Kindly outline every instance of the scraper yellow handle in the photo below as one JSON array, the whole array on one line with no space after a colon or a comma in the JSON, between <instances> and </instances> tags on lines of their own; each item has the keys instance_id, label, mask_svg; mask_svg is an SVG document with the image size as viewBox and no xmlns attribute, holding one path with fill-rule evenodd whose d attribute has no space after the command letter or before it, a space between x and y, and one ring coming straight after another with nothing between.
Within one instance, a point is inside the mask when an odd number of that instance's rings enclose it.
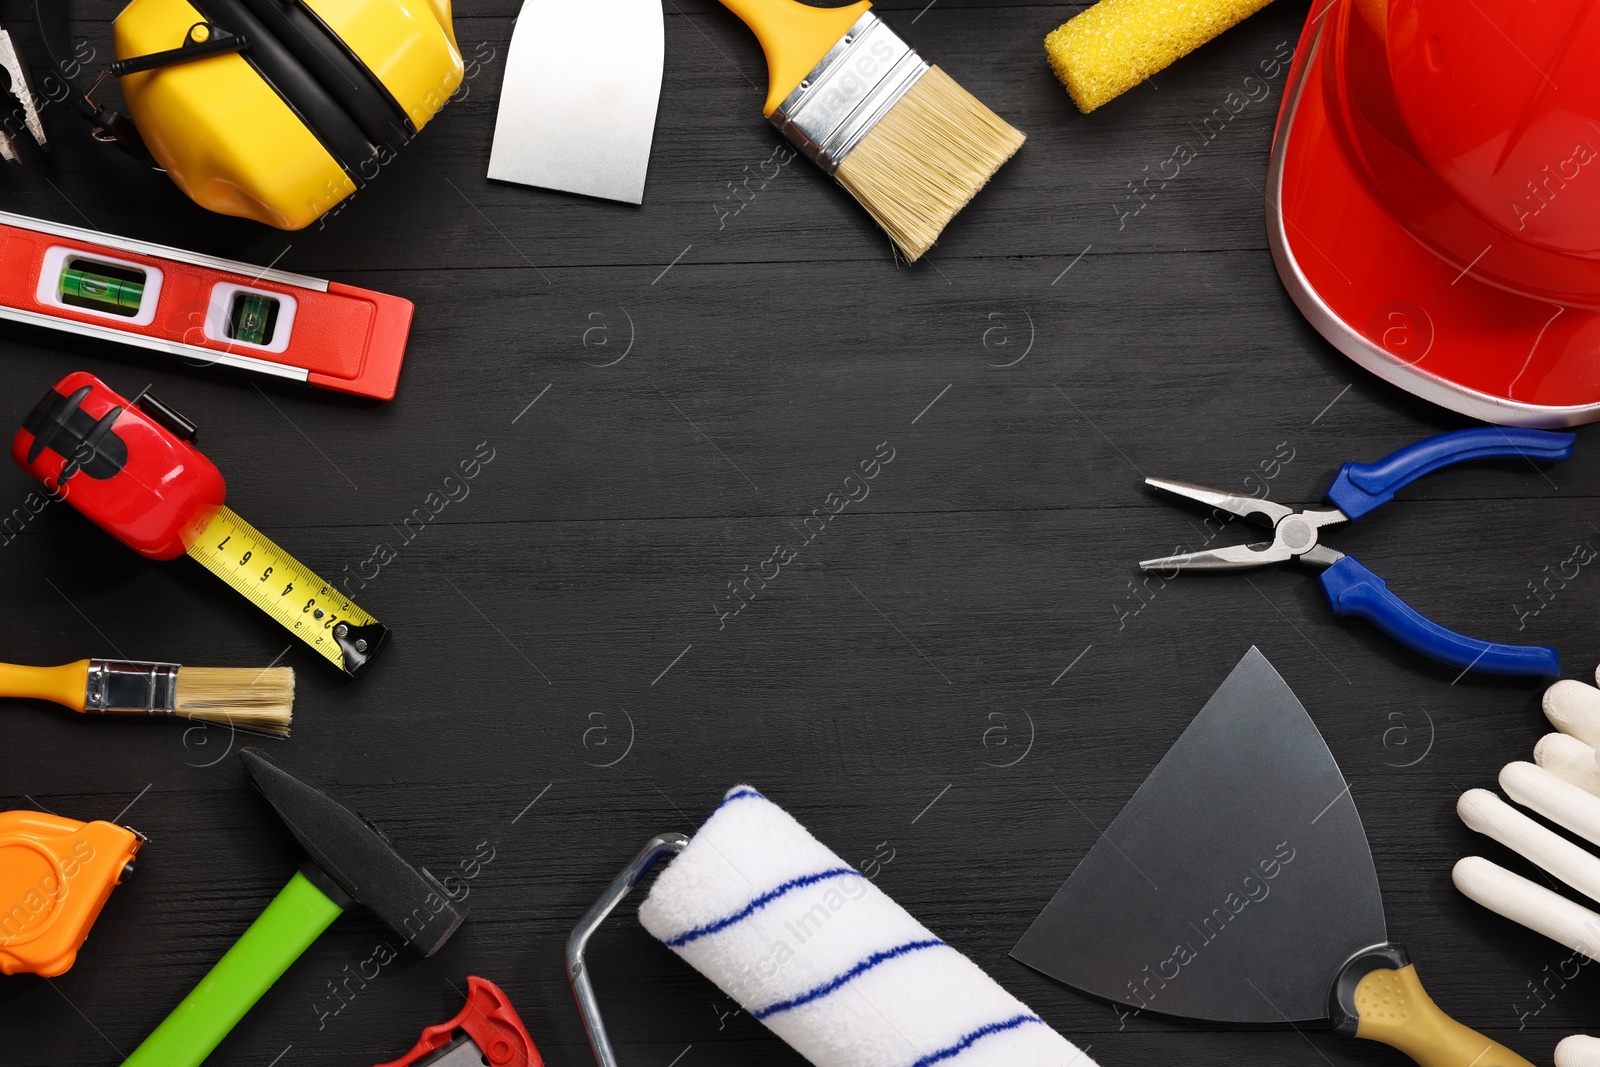
<instances>
[{"instance_id":1,"label":"scraper yellow handle","mask_svg":"<svg viewBox=\"0 0 1600 1067\"><path fill-rule=\"evenodd\" d=\"M863 0L845 7L817 8L790 0L720 0L723 4L741 18L756 35L766 56L769 70L769 93L763 112L769 116L871 6L870 0Z\"/></svg>"},{"instance_id":2,"label":"scraper yellow handle","mask_svg":"<svg viewBox=\"0 0 1600 1067\"><path fill-rule=\"evenodd\" d=\"M1455 1021L1433 1002L1418 979L1414 965L1408 963L1398 968L1381 966L1368 971L1351 987L1341 980L1338 998L1348 1019L1355 1020L1354 1036L1380 1042L1400 1050L1422 1067L1534 1067L1530 1062L1496 1042Z\"/></svg>"}]
</instances>

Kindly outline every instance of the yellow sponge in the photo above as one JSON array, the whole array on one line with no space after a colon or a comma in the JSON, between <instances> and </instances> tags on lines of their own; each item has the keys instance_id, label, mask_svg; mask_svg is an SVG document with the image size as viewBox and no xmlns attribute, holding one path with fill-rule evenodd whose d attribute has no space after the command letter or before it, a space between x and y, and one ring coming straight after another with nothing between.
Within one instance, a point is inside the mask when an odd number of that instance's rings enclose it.
<instances>
[{"instance_id":1,"label":"yellow sponge","mask_svg":"<svg viewBox=\"0 0 1600 1067\"><path fill-rule=\"evenodd\" d=\"M1045 45L1052 66L1081 111L1086 114L1129 89L1265 6L1271 0L1100 0L1046 36Z\"/></svg>"}]
</instances>

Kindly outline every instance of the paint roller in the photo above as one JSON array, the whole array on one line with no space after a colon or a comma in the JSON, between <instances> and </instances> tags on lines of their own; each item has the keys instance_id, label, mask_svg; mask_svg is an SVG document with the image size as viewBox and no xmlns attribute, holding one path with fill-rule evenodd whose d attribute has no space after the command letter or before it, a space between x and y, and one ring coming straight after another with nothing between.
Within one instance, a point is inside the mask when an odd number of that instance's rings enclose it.
<instances>
[{"instance_id":1,"label":"paint roller","mask_svg":"<svg viewBox=\"0 0 1600 1067\"><path fill-rule=\"evenodd\" d=\"M1095 1067L1094 1062L963 955L927 929L856 869L845 863L783 810L748 785L733 788L692 840L674 833L655 837L621 874L575 929L568 943L568 971L600 1067L617 1067L583 958L588 939L635 884L664 858L675 856L658 877L639 912L643 926L817 1067Z\"/></svg>"},{"instance_id":2,"label":"paint roller","mask_svg":"<svg viewBox=\"0 0 1600 1067\"><path fill-rule=\"evenodd\" d=\"M1049 34L1045 40L1047 56L1056 74L1082 112L1088 113L1143 81L1265 6L1271 0L1100 0Z\"/></svg>"}]
</instances>

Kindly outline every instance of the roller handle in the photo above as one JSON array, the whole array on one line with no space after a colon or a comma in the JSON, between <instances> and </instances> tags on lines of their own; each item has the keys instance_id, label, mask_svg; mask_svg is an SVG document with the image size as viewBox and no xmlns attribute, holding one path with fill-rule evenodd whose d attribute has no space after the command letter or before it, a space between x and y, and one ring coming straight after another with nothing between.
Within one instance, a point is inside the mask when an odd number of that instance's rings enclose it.
<instances>
[{"instance_id":1,"label":"roller handle","mask_svg":"<svg viewBox=\"0 0 1600 1067\"><path fill-rule=\"evenodd\" d=\"M1510 427L1483 427L1436 435L1400 449L1373 464L1346 463L1325 494L1328 501L1341 509L1353 521L1392 499L1396 491L1415 480L1442 467L1480 458L1522 457L1534 460L1563 460L1570 457L1575 436L1571 434Z\"/></svg>"},{"instance_id":2,"label":"roller handle","mask_svg":"<svg viewBox=\"0 0 1600 1067\"><path fill-rule=\"evenodd\" d=\"M1381 945L1359 954L1343 966L1331 993L1330 1014L1338 1032L1394 1046L1422 1067L1534 1067L1530 1062L1505 1047L1459 1023L1439 1008L1427 994L1403 949L1394 945Z\"/></svg>"},{"instance_id":3,"label":"roller handle","mask_svg":"<svg viewBox=\"0 0 1600 1067\"><path fill-rule=\"evenodd\" d=\"M1388 590L1383 580L1348 554L1321 573L1320 580L1334 615L1363 618L1395 642L1445 665L1499 675L1559 677L1559 658L1554 648L1491 643L1462 635L1430 621Z\"/></svg>"},{"instance_id":4,"label":"roller handle","mask_svg":"<svg viewBox=\"0 0 1600 1067\"><path fill-rule=\"evenodd\" d=\"M343 911L344 906L316 886L302 871L296 874L226 954L145 1041L124 1062L122 1067L199 1067L233 1027L287 969Z\"/></svg>"},{"instance_id":5,"label":"roller handle","mask_svg":"<svg viewBox=\"0 0 1600 1067\"><path fill-rule=\"evenodd\" d=\"M45 668L0 663L0 698L34 699L52 702L80 712L84 711L88 685L89 660L85 659L61 666Z\"/></svg>"},{"instance_id":6,"label":"roller handle","mask_svg":"<svg viewBox=\"0 0 1600 1067\"><path fill-rule=\"evenodd\" d=\"M862 0L844 7L819 8L789 0L721 0L724 6L737 15L757 36L767 59L769 76L769 93L763 113L770 116L871 6L870 0Z\"/></svg>"}]
</instances>

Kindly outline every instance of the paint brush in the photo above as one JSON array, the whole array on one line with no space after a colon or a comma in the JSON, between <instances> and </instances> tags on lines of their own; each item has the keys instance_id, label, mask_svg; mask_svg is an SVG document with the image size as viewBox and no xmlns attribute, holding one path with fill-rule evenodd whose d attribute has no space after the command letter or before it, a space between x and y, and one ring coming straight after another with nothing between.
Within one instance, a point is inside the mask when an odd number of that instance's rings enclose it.
<instances>
[{"instance_id":1,"label":"paint brush","mask_svg":"<svg viewBox=\"0 0 1600 1067\"><path fill-rule=\"evenodd\" d=\"M930 248L945 227L1025 141L1023 136L936 66L930 66L871 12L868 0L837 8L816 8L790 0L720 0L754 31L766 53L770 91L763 111L780 132L857 198L911 262Z\"/></svg>"},{"instance_id":2,"label":"paint brush","mask_svg":"<svg viewBox=\"0 0 1600 1067\"><path fill-rule=\"evenodd\" d=\"M103 714L170 715L278 737L289 735L295 681L293 668L196 668L167 663L95 659L88 659L50 668L0 664L0 697L46 700L77 711Z\"/></svg>"}]
</instances>

